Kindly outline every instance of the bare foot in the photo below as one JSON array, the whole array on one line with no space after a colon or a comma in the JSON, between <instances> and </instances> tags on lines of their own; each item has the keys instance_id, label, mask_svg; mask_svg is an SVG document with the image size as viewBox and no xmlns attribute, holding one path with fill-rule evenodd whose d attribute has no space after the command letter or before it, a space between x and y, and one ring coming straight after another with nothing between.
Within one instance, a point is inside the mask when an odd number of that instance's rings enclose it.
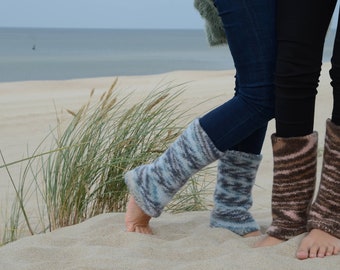
<instances>
[{"instance_id":1,"label":"bare foot","mask_svg":"<svg viewBox=\"0 0 340 270\"><path fill-rule=\"evenodd\" d=\"M281 243L285 241L280 239L267 235L265 237L255 244L256 249L258 247L264 247L273 246Z\"/></svg>"},{"instance_id":2,"label":"bare foot","mask_svg":"<svg viewBox=\"0 0 340 270\"><path fill-rule=\"evenodd\" d=\"M321 230L317 229L313 229L302 241L296 254L296 257L301 260L309 258L322 258L326 256L336 255L340 253L340 239L337 238Z\"/></svg>"},{"instance_id":3,"label":"bare foot","mask_svg":"<svg viewBox=\"0 0 340 270\"><path fill-rule=\"evenodd\" d=\"M149 225L149 220L150 222L151 217L144 213L140 207L137 204L133 196L130 196L127 206L127 209L125 217L125 224L127 232L135 232L145 234L152 234L152 231Z\"/></svg>"},{"instance_id":4,"label":"bare foot","mask_svg":"<svg viewBox=\"0 0 340 270\"><path fill-rule=\"evenodd\" d=\"M253 231L255 232L251 232L242 236L245 238L250 237L254 237L262 235L261 234L261 232L259 231Z\"/></svg>"}]
</instances>

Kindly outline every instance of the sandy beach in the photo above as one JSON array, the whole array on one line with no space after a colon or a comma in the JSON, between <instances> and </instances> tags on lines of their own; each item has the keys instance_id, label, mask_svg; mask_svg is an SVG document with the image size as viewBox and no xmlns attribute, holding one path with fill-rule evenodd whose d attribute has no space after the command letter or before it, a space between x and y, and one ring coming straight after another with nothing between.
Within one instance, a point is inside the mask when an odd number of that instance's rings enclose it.
<instances>
[{"instance_id":1,"label":"sandy beach","mask_svg":"<svg viewBox=\"0 0 340 270\"><path fill-rule=\"evenodd\" d=\"M150 236L124 232L124 213L101 214L80 224L59 229L49 233L25 237L0 248L0 270L45 269L208 269L305 269L311 270L322 269L338 269L340 262L340 256L334 256L322 259L300 261L295 258L295 252L303 234L275 247L254 249L252 245L259 237L244 239L226 230L209 228L209 211L175 214L165 213L150 222L155 234ZM104 91L109 89L116 77L105 77L62 81L33 81L6 83L0 83L0 149L7 163L17 160L32 152L48 133L56 124L56 111L65 118L69 117L65 110L76 110L88 100L91 90L95 88L95 97L99 97ZM198 104L191 113L196 118L233 96L234 80L234 70L227 71L177 71L156 75L119 77L117 88L125 92L134 91L130 99L138 100L162 82L185 83L185 91L181 96L181 104L183 108ZM272 176L272 153L270 136L274 131L274 121L270 121L263 150L263 159L257 177L257 181L253 191L254 201L252 212L264 232L271 222L270 203ZM319 133L319 149L323 148L325 121L330 116L332 96L328 72L330 65L326 63L323 68L317 101L315 128ZM0 201L2 212L0 216L0 227L11 200L15 197L7 172L0 168ZM9 168L14 180L18 178L21 168L15 164ZM318 171L320 174L321 160L318 161Z\"/></svg>"}]
</instances>

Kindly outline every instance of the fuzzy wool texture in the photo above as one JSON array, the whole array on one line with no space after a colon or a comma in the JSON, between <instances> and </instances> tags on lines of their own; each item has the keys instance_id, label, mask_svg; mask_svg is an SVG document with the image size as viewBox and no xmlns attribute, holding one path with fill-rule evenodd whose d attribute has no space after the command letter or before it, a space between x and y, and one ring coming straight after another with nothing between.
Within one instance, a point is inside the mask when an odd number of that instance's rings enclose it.
<instances>
[{"instance_id":1,"label":"fuzzy wool texture","mask_svg":"<svg viewBox=\"0 0 340 270\"><path fill-rule=\"evenodd\" d=\"M201 16L205 21L205 28L207 36L207 40L211 46L223 45L227 44L227 40L222 21L218 13L218 11L214 4L213 0L194 0L194 6L199 12Z\"/></svg>"},{"instance_id":2,"label":"fuzzy wool texture","mask_svg":"<svg viewBox=\"0 0 340 270\"><path fill-rule=\"evenodd\" d=\"M218 163L217 182L214 194L214 207L211 214L210 223L210 227L224 228L242 236L249 233L260 230L259 225L258 225L249 211L253 203L252 196L252 189L254 185L256 176L262 157L261 155L252 154L236 151L227 151L225 155L219 159Z\"/></svg>"},{"instance_id":3,"label":"fuzzy wool texture","mask_svg":"<svg viewBox=\"0 0 340 270\"><path fill-rule=\"evenodd\" d=\"M318 135L317 131L309 135L298 137L283 138L272 135L272 143L274 162L274 175L272 193L272 216L273 220L271 226L267 229L267 234L279 239L287 240L307 231L307 214L312 201L315 188L317 164L317 157Z\"/></svg>"},{"instance_id":4,"label":"fuzzy wool texture","mask_svg":"<svg viewBox=\"0 0 340 270\"><path fill-rule=\"evenodd\" d=\"M179 137L167 150L152 163L140 166L130 171L125 174L125 181L131 193L139 206L146 214L152 217L158 217L164 208L178 191L188 180L193 174L216 160L224 154L218 150L200 125L199 120L195 119Z\"/></svg>"},{"instance_id":5,"label":"fuzzy wool texture","mask_svg":"<svg viewBox=\"0 0 340 270\"><path fill-rule=\"evenodd\" d=\"M336 126L329 118L326 123L326 134L325 139L322 170L319 191L316 199L312 206L308 219L308 230L315 229L320 229L340 239L340 127Z\"/></svg>"}]
</instances>

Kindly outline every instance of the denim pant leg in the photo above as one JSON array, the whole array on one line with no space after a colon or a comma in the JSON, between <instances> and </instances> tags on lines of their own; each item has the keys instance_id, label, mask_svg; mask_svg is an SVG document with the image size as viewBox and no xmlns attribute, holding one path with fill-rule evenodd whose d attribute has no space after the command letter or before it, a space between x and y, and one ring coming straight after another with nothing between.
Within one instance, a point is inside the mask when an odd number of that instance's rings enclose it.
<instances>
[{"instance_id":1,"label":"denim pant leg","mask_svg":"<svg viewBox=\"0 0 340 270\"><path fill-rule=\"evenodd\" d=\"M264 125L264 126L256 130L250 135L234 146L229 149L231 150L248 153L257 155L261 154L262 149L267 129L267 124Z\"/></svg>"},{"instance_id":2,"label":"denim pant leg","mask_svg":"<svg viewBox=\"0 0 340 270\"><path fill-rule=\"evenodd\" d=\"M263 126L256 130L250 135L246 138L241 141L237 144L230 148L230 150L234 150L236 151L249 153L257 155L261 153L262 148L266 133L268 125L266 122ZM235 95L237 95L238 90L238 80L236 75L236 79L235 84L236 86L235 91Z\"/></svg>"},{"instance_id":3,"label":"denim pant leg","mask_svg":"<svg viewBox=\"0 0 340 270\"><path fill-rule=\"evenodd\" d=\"M274 117L274 72L276 52L275 21L275 0L215 0L215 4L222 19L226 33L230 50L233 57L237 75L237 79L236 92L234 97L222 105L203 116L200 120L200 124L220 151L224 151L231 149L239 144L248 137L256 143L261 139L260 145L262 146L266 124ZM248 141L247 145L252 145Z\"/></svg>"}]
</instances>

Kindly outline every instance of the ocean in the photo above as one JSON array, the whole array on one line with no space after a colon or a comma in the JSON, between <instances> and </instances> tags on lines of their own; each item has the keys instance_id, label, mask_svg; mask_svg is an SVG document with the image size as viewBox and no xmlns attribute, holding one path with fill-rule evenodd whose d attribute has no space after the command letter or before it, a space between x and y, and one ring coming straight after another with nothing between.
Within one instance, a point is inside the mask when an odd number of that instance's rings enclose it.
<instances>
[{"instance_id":1,"label":"ocean","mask_svg":"<svg viewBox=\"0 0 340 270\"><path fill-rule=\"evenodd\" d=\"M234 68L232 58L227 46L209 47L204 30L136 30L130 29L126 30L110 29L57 29L35 28L0 28L0 82L35 80L61 80L79 78L131 75L146 75L157 74L177 70L222 70ZM324 53L324 60L329 62L335 31L331 30L327 38Z\"/></svg>"}]
</instances>

